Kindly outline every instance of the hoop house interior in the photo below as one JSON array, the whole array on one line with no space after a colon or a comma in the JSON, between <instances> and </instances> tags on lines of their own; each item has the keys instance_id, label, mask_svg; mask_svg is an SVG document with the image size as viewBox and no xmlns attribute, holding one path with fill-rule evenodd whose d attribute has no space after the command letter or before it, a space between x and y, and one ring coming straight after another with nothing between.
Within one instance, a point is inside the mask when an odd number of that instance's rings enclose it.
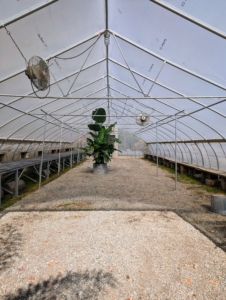
<instances>
[{"instance_id":1,"label":"hoop house interior","mask_svg":"<svg viewBox=\"0 0 226 300\"><path fill-rule=\"evenodd\" d=\"M109 122L117 122L118 127L138 137L148 144L148 152L171 158L175 158L175 126L177 122L177 160L196 165L226 171L226 118L226 62L225 58L226 48L226 21L225 16L226 4L224 0L218 0L216 4L209 0L173 0L169 1L129 0L99 0L85 1L81 0L35 1L22 0L14 1L0 0L0 147L0 153L11 152L11 159L15 159L17 150L30 151L39 147L42 141L45 122L45 113L49 114L47 118L45 140L47 149L54 149L59 142L63 122L62 142L67 146L88 132L86 125L92 121L91 114L94 109L100 107L106 108ZM38 91L34 93L29 80L25 74L27 63L32 56L39 56L48 62L50 73L50 91ZM150 123L143 127L136 124L136 117L141 111L150 115ZM105 35L107 31L110 35L110 44L106 45Z\"/></svg>"}]
</instances>

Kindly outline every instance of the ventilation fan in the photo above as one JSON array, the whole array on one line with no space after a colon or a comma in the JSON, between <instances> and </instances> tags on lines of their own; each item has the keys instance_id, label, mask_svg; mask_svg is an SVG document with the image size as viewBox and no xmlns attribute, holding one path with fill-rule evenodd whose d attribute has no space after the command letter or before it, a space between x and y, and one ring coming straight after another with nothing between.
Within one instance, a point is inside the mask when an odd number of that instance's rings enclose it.
<instances>
[{"instance_id":1,"label":"ventilation fan","mask_svg":"<svg viewBox=\"0 0 226 300\"><path fill-rule=\"evenodd\" d=\"M141 126L144 126L148 124L150 120L150 116L142 112L143 113L139 113L136 118L136 123Z\"/></svg>"},{"instance_id":2,"label":"ventilation fan","mask_svg":"<svg viewBox=\"0 0 226 300\"><path fill-rule=\"evenodd\" d=\"M49 87L50 83L50 75L48 66L46 62L41 58L37 56L34 56L30 58L27 69L25 72L25 73L31 81L36 88L41 91L43 91L47 89Z\"/></svg>"}]
</instances>

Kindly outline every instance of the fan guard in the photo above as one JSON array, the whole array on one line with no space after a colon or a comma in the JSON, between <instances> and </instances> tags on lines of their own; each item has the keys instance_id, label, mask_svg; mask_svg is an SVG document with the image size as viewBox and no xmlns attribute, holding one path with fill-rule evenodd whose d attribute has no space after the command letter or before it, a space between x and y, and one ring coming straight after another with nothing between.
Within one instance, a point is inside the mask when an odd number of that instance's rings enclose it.
<instances>
[{"instance_id":1,"label":"fan guard","mask_svg":"<svg viewBox=\"0 0 226 300\"><path fill-rule=\"evenodd\" d=\"M150 121L150 116L145 113L141 112L143 113L139 113L136 118L136 123L141 126L143 126L147 125Z\"/></svg>"},{"instance_id":2,"label":"fan guard","mask_svg":"<svg viewBox=\"0 0 226 300\"><path fill-rule=\"evenodd\" d=\"M47 89L49 87L50 83L50 76L49 69L47 64L41 57L37 56L32 56L34 57L31 57L28 63L28 66L25 72L25 73L31 81L36 88L41 91L43 91Z\"/></svg>"}]
</instances>

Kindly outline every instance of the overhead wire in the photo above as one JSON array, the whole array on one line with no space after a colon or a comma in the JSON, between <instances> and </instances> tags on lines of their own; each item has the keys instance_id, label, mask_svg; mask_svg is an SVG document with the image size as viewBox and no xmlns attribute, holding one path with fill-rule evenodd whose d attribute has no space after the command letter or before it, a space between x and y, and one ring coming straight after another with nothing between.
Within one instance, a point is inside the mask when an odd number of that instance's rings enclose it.
<instances>
[{"instance_id":1,"label":"overhead wire","mask_svg":"<svg viewBox=\"0 0 226 300\"><path fill-rule=\"evenodd\" d=\"M8 30L4 24L2 24L4 29L5 29L7 33L11 39L18 50L25 61L26 63L27 66L28 64L27 59L26 59L21 50L12 36L10 31Z\"/></svg>"},{"instance_id":2,"label":"overhead wire","mask_svg":"<svg viewBox=\"0 0 226 300\"><path fill-rule=\"evenodd\" d=\"M22 52L20 48L17 44L13 37L12 37L11 33L4 24L2 24L4 29L5 29L7 33L11 39L18 50L25 61L26 69L28 66L28 62L26 58ZM50 91L50 84L49 86L49 90L47 94L43 97L40 97L34 89L33 84L31 79L30 81L33 92L37 98L42 99L44 99L49 95Z\"/></svg>"},{"instance_id":3,"label":"overhead wire","mask_svg":"<svg viewBox=\"0 0 226 300\"><path fill-rule=\"evenodd\" d=\"M34 89L33 85L32 80L30 80L31 86L34 93L36 97L40 99L44 99L49 95L50 91L50 84L49 87L48 86L49 89L47 93L44 97L40 97Z\"/></svg>"},{"instance_id":4,"label":"overhead wire","mask_svg":"<svg viewBox=\"0 0 226 300\"><path fill-rule=\"evenodd\" d=\"M92 48L92 45L93 47L98 40L102 34L102 32L97 38L94 43L93 43L85 50L79 54L74 56L65 58L63 57L55 56L55 58L63 60L68 60L76 58L80 56L86 52L91 48Z\"/></svg>"}]
</instances>

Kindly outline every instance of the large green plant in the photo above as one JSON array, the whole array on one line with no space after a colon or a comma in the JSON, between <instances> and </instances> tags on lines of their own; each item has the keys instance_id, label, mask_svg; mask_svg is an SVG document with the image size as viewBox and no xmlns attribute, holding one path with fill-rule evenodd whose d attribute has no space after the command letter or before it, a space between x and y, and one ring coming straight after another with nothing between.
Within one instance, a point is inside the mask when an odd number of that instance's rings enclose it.
<instances>
[{"instance_id":1,"label":"large green plant","mask_svg":"<svg viewBox=\"0 0 226 300\"><path fill-rule=\"evenodd\" d=\"M114 147L113 142L121 143L120 139L114 138L109 138L109 134L111 133L113 128L116 124L117 122L113 124L112 124L106 128L103 124L106 120L106 113L104 109L103 108L99 108L92 112L92 119L96 122L93 124L89 124L88 126L91 131L94 131L89 133L92 136L93 140L89 138L87 138L87 147L80 149L84 150L84 153L89 156L93 156L94 157L94 161L98 164L108 163L111 159L112 155L114 151L121 151L115 148Z\"/></svg>"}]
</instances>

